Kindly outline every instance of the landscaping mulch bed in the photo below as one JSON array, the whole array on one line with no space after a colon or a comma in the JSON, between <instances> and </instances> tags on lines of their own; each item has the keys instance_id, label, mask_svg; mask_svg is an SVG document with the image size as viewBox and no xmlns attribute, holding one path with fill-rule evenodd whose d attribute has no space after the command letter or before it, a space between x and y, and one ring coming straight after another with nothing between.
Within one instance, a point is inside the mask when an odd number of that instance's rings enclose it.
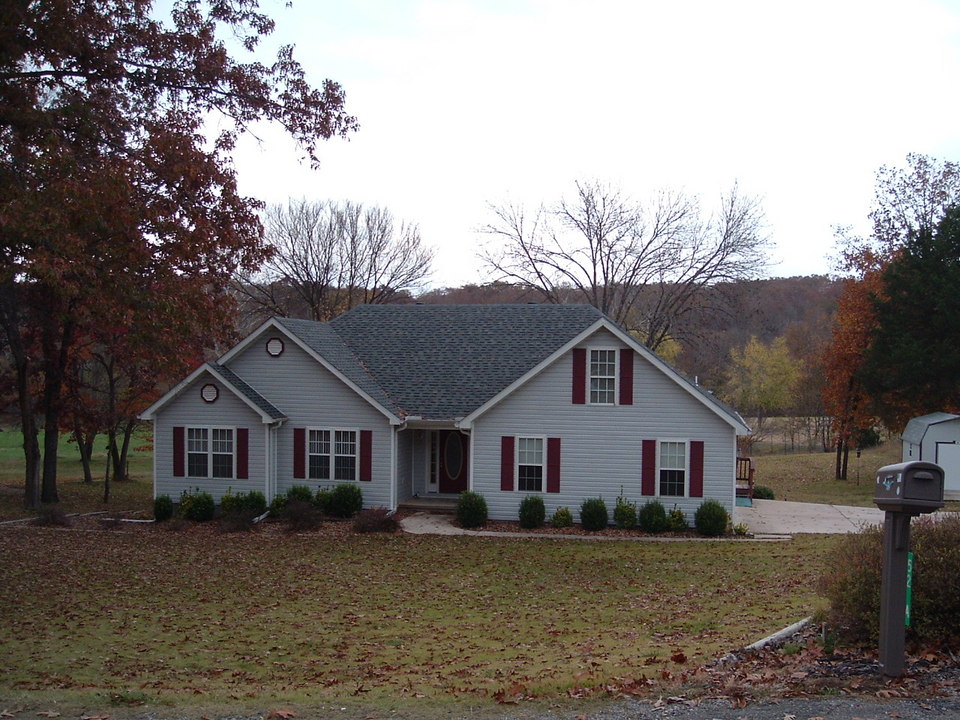
<instances>
[{"instance_id":1,"label":"landscaping mulch bed","mask_svg":"<svg viewBox=\"0 0 960 720\"><path fill-rule=\"evenodd\" d=\"M548 535L572 535L590 537L604 536L625 538L642 536L651 537L671 537L680 539L685 538L702 537L692 530L685 533L668 532L655 534L645 533L637 529L620 529L612 525L600 531L592 531L586 530L580 525L558 528L547 525L532 529L522 528L518 521L496 521L490 520L482 527L476 529L485 531L509 533L524 533Z\"/></svg>"}]
</instances>

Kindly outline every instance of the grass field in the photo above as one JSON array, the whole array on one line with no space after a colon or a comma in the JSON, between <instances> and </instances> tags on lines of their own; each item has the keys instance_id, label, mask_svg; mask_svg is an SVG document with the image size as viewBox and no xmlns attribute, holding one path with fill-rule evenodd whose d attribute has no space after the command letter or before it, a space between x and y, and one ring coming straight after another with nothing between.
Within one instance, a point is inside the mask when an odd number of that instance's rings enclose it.
<instances>
[{"instance_id":1,"label":"grass field","mask_svg":"<svg viewBox=\"0 0 960 720\"><path fill-rule=\"evenodd\" d=\"M882 466L900 461L900 447L897 441L887 441L879 447L864 450L860 459L852 452L848 462L848 481L835 481L835 454L819 452L778 455L772 454L755 456L756 483L774 489L776 499L782 500L873 507L874 473Z\"/></svg>"},{"instance_id":2,"label":"grass field","mask_svg":"<svg viewBox=\"0 0 960 720\"><path fill-rule=\"evenodd\" d=\"M549 701L573 695L606 695L622 688L653 695L706 661L747 644L816 610L819 602L814 587L834 539L808 536L786 544L743 541L652 543L525 540L422 536L294 535L271 528L256 534L222 534L209 526L180 531L61 530L10 525L0 529L0 627L0 700L43 710L58 702L103 713L116 705L243 707L343 704L422 715L428 708L453 712L521 697Z\"/></svg>"}]
</instances>

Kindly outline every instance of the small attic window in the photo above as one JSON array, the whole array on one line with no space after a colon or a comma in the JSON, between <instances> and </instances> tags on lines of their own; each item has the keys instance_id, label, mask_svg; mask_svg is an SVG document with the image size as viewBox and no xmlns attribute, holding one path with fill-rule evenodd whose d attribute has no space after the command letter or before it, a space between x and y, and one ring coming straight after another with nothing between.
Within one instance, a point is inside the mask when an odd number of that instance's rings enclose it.
<instances>
[{"instance_id":1,"label":"small attic window","mask_svg":"<svg viewBox=\"0 0 960 720\"><path fill-rule=\"evenodd\" d=\"M266 352L273 357L278 357L284 352L284 345L283 340L277 337L273 337L268 340L266 344Z\"/></svg>"},{"instance_id":2,"label":"small attic window","mask_svg":"<svg viewBox=\"0 0 960 720\"><path fill-rule=\"evenodd\" d=\"M200 393L203 400L208 403L213 403L218 399L219 391L216 385L209 383L203 385Z\"/></svg>"}]
</instances>

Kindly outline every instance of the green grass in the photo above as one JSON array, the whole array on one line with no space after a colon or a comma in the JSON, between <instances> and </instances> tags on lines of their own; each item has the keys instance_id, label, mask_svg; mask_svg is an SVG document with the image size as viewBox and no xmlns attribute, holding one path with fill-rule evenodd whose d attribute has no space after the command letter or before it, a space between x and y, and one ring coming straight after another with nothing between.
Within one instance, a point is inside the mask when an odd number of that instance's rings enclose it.
<instances>
[{"instance_id":1,"label":"green grass","mask_svg":"<svg viewBox=\"0 0 960 720\"><path fill-rule=\"evenodd\" d=\"M665 681L812 613L820 603L813 589L833 538L803 537L789 543L718 542L646 543L358 535L218 534L211 526L184 531L82 531L8 526L0 530L0 586L16 590L0 595L0 699L37 708L60 701L102 710L114 698L192 707L200 703L247 708L343 704L420 713L428 708L493 707L496 697L529 697L552 703L572 692L607 694L607 689L638 682L655 694Z\"/></svg>"},{"instance_id":2,"label":"green grass","mask_svg":"<svg viewBox=\"0 0 960 720\"><path fill-rule=\"evenodd\" d=\"M836 504L869 507L873 507L874 473L882 466L900 461L900 443L888 440L879 447L864 450L859 460L853 451L848 460L848 479L844 481L835 480L835 453L814 452L779 455L756 455L755 460L756 472L755 483L773 488L777 500Z\"/></svg>"},{"instance_id":3,"label":"green grass","mask_svg":"<svg viewBox=\"0 0 960 720\"><path fill-rule=\"evenodd\" d=\"M98 436L92 463L94 483L84 483L82 467L77 446L62 435L58 451L58 490L62 507L68 512L93 512L103 510L132 510L152 513L152 451L145 447L150 441L149 433L134 436L129 455L129 471L132 481L111 484L111 503L103 505L103 476L106 465L106 436ZM24 478L24 460L22 435L19 431L5 430L0 433L0 521L33 515L23 508Z\"/></svg>"}]
</instances>

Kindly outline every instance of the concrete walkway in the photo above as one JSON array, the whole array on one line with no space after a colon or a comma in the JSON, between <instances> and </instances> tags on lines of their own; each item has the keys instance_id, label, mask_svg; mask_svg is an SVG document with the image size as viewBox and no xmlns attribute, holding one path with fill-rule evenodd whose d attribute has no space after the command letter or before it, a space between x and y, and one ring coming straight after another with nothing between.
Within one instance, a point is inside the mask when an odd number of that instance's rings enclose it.
<instances>
[{"instance_id":1,"label":"concrete walkway","mask_svg":"<svg viewBox=\"0 0 960 720\"><path fill-rule=\"evenodd\" d=\"M859 531L864 525L881 524L885 513L876 508L870 508L764 500L754 500L754 507L735 507L733 524L745 523L753 535L764 538L773 538L802 533L827 534L841 534ZM419 512L400 520L403 531L414 534L465 535L503 537L536 537L608 540L622 540L622 537L575 535L540 534L520 532L510 533L465 530L454 525L452 516ZM638 536L636 540L689 540L689 538L654 538Z\"/></svg>"}]
</instances>

